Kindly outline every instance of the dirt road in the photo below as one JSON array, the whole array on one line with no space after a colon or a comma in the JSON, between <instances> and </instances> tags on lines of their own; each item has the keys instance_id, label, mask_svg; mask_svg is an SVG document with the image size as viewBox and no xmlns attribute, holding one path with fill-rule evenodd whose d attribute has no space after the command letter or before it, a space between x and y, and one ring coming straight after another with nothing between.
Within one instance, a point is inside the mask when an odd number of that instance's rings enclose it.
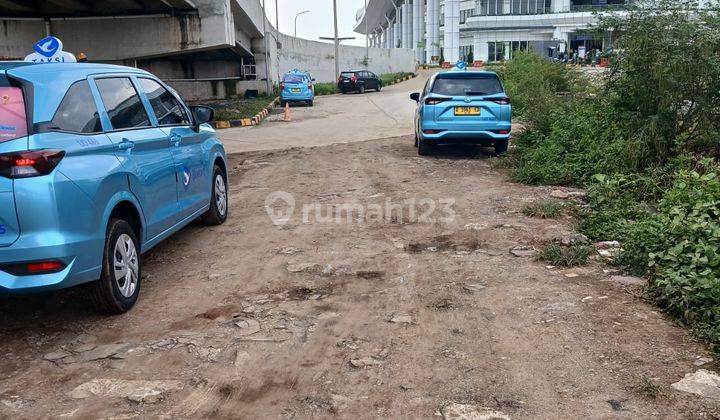
<instances>
[{"instance_id":1,"label":"dirt road","mask_svg":"<svg viewBox=\"0 0 720 420\"><path fill-rule=\"evenodd\" d=\"M509 249L518 245L535 245L571 234L572 219L544 220L523 216L519 210L532 199L548 197L549 189L514 185L490 165L493 158L474 148L454 148L432 158L419 158L409 136L348 144L247 153L232 156L231 216L225 225L215 228L190 226L147 255L140 304L127 316L99 317L85 307L81 291L0 299L0 418L434 418L461 410L493 411L495 418L718 418L720 404L671 389L669 385L698 368L693 364L704 350L641 298L637 288L614 283L598 264L571 270L549 269L531 258L511 256ZM290 194L295 204L292 215L282 203Z\"/></svg>"}]
</instances>

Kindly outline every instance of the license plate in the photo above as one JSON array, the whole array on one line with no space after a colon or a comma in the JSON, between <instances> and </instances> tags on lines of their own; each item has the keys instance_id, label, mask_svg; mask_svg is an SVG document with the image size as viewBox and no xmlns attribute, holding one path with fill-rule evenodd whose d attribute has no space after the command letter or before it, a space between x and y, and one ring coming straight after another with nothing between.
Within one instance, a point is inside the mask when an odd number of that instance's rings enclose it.
<instances>
[{"instance_id":1,"label":"license plate","mask_svg":"<svg viewBox=\"0 0 720 420\"><path fill-rule=\"evenodd\" d=\"M298 93L302 90L298 88L293 88L292 87L291 92L296 93Z\"/></svg>"},{"instance_id":2,"label":"license plate","mask_svg":"<svg viewBox=\"0 0 720 420\"><path fill-rule=\"evenodd\" d=\"M348 83L351 81L347 80L343 80L343 83Z\"/></svg>"},{"instance_id":3,"label":"license plate","mask_svg":"<svg viewBox=\"0 0 720 420\"><path fill-rule=\"evenodd\" d=\"M481 114L481 111L479 107L455 107L455 112L453 113L457 116L476 116Z\"/></svg>"}]
</instances>

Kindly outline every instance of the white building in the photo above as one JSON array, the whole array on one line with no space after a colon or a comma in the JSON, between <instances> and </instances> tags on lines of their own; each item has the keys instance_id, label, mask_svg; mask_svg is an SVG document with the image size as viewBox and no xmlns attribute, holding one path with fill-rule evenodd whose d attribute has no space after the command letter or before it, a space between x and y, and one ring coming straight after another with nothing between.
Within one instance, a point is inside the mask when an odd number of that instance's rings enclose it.
<instances>
[{"instance_id":1,"label":"white building","mask_svg":"<svg viewBox=\"0 0 720 420\"><path fill-rule=\"evenodd\" d=\"M595 12L619 10L623 8L633 0L367 0L367 10L363 8L357 12L355 31L362 34L369 34L371 46L381 48L414 48L418 63L439 63L441 56L445 62L454 63L458 60L491 62L510 59L516 50L529 50L544 56L557 56L572 51L580 54L593 49L603 50L610 47L612 40L611 34L599 34L586 30L596 22Z\"/></svg>"}]
</instances>

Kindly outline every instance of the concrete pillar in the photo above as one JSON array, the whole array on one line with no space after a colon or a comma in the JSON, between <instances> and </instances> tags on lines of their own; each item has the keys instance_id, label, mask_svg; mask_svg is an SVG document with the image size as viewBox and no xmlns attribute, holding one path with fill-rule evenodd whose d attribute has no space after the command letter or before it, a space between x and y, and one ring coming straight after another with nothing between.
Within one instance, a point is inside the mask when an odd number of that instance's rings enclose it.
<instances>
[{"instance_id":1,"label":"concrete pillar","mask_svg":"<svg viewBox=\"0 0 720 420\"><path fill-rule=\"evenodd\" d=\"M505 61L509 61L510 60L511 46L510 42L504 42L504 59Z\"/></svg>"},{"instance_id":2,"label":"concrete pillar","mask_svg":"<svg viewBox=\"0 0 720 420\"><path fill-rule=\"evenodd\" d=\"M411 5L408 0L401 6L402 12L402 48L407 49L412 48L412 24L413 20L412 15L412 9Z\"/></svg>"},{"instance_id":3,"label":"concrete pillar","mask_svg":"<svg viewBox=\"0 0 720 420\"><path fill-rule=\"evenodd\" d=\"M481 34L477 33L473 35L473 56L475 61L479 61L488 62L489 54L488 45L487 41L483 41Z\"/></svg>"},{"instance_id":4,"label":"concrete pillar","mask_svg":"<svg viewBox=\"0 0 720 420\"><path fill-rule=\"evenodd\" d=\"M426 50L426 63L431 63L433 57L440 57L439 36L439 17L440 15L439 0L427 0L427 11L426 34L425 48Z\"/></svg>"},{"instance_id":5,"label":"concrete pillar","mask_svg":"<svg viewBox=\"0 0 720 420\"><path fill-rule=\"evenodd\" d=\"M414 49L417 62L422 63L425 61L425 47L421 46L425 43L425 0L413 0L413 41L412 48Z\"/></svg>"},{"instance_id":6,"label":"concrete pillar","mask_svg":"<svg viewBox=\"0 0 720 420\"><path fill-rule=\"evenodd\" d=\"M552 0L552 9L554 13L556 13L569 12L571 8L571 0Z\"/></svg>"},{"instance_id":7,"label":"concrete pillar","mask_svg":"<svg viewBox=\"0 0 720 420\"><path fill-rule=\"evenodd\" d=\"M460 0L445 0L444 50L444 61L452 64L456 63L459 59L460 34L459 30L460 12Z\"/></svg>"},{"instance_id":8,"label":"concrete pillar","mask_svg":"<svg viewBox=\"0 0 720 420\"><path fill-rule=\"evenodd\" d=\"M398 45L402 44L401 43L401 24L399 14L398 14L393 25L393 44L392 48L398 48Z\"/></svg>"}]
</instances>

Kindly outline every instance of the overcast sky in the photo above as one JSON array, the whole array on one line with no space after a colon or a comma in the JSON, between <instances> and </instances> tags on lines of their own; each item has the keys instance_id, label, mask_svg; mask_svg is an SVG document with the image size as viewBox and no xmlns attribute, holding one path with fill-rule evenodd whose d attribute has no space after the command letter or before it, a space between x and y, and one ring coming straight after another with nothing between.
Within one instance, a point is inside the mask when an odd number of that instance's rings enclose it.
<instances>
[{"instance_id":1,"label":"overcast sky","mask_svg":"<svg viewBox=\"0 0 720 420\"><path fill-rule=\"evenodd\" d=\"M296 14L305 10L310 10L310 12L298 17L297 32L298 37L317 41L320 36L333 36L333 23L332 0L264 0L267 15L270 21L275 25L275 2L277 1L279 12L279 28L282 33L293 35L294 31L294 22ZM356 12L364 5L364 0L337 0L338 16L338 29L340 37L355 36L356 40L346 41L343 44L365 46L365 36L353 32Z\"/></svg>"}]
</instances>

